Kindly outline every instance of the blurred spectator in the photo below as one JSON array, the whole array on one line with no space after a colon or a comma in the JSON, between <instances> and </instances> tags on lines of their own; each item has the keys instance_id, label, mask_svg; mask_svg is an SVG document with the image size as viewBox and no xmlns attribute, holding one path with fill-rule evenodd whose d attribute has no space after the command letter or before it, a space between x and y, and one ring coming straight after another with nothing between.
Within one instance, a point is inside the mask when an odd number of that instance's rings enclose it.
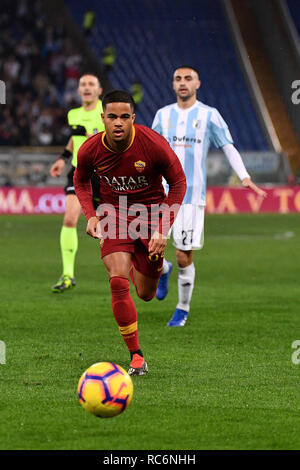
<instances>
[{"instance_id":1,"label":"blurred spectator","mask_svg":"<svg viewBox=\"0 0 300 470\"><path fill-rule=\"evenodd\" d=\"M37 136L37 143L40 145L51 145L53 141L53 134L51 128L51 126L45 123L43 123L40 127Z\"/></svg>"},{"instance_id":2,"label":"blurred spectator","mask_svg":"<svg viewBox=\"0 0 300 470\"><path fill-rule=\"evenodd\" d=\"M15 81L18 77L20 69L20 64L12 54L8 59L9 60L5 63L3 68L4 76L5 81Z\"/></svg>"},{"instance_id":3,"label":"blurred spectator","mask_svg":"<svg viewBox=\"0 0 300 470\"><path fill-rule=\"evenodd\" d=\"M41 0L1 0L0 31L0 78L6 82L6 105L0 107L0 145L64 145L69 135L69 129L66 122L66 114L70 107L78 105L77 96L77 82L81 72L82 58L75 49L70 39L66 37L62 21L58 18L54 26L47 22L47 17Z\"/></svg>"},{"instance_id":4,"label":"blurred spectator","mask_svg":"<svg viewBox=\"0 0 300 470\"><path fill-rule=\"evenodd\" d=\"M107 73L111 71L115 63L116 59L116 51L114 46L110 44L109 43L102 51L102 63L104 66L104 72Z\"/></svg>"},{"instance_id":5,"label":"blurred spectator","mask_svg":"<svg viewBox=\"0 0 300 470\"><path fill-rule=\"evenodd\" d=\"M91 35L93 28L95 24L95 12L90 10L89 10L85 12L83 20L83 29L86 37L88 37Z\"/></svg>"},{"instance_id":6,"label":"blurred spectator","mask_svg":"<svg viewBox=\"0 0 300 470\"><path fill-rule=\"evenodd\" d=\"M130 92L132 96L135 103L135 108L137 109L139 104L142 102L144 95L144 91L142 85L137 81L135 81L132 85L130 89Z\"/></svg>"},{"instance_id":7,"label":"blurred spectator","mask_svg":"<svg viewBox=\"0 0 300 470\"><path fill-rule=\"evenodd\" d=\"M35 89L37 93L39 98L43 99L45 96L48 89L50 85L50 81L47 75L41 72L38 72L33 81L33 84Z\"/></svg>"}]
</instances>

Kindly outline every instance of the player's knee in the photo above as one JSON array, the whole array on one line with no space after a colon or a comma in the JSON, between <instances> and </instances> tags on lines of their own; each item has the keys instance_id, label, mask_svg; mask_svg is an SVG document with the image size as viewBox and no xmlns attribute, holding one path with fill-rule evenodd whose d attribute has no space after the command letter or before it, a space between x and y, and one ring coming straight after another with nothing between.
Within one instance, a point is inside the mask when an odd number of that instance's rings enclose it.
<instances>
[{"instance_id":1,"label":"player's knee","mask_svg":"<svg viewBox=\"0 0 300 470\"><path fill-rule=\"evenodd\" d=\"M184 268L191 264L192 260L192 251L187 251L177 250L176 253L176 257L177 265L182 268Z\"/></svg>"},{"instance_id":2,"label":"player's knee","mask_svg":"<svg viewBox=\"0 0 300 470\"><path fill-rule=\"evenodd\" d=\"M113 277L117 277L126 279L127 281L129 280L129 276L127 266L117 265L113 263L114 264L112 264L108 266L106 264L106 269L111 280Z\"/></svg>"},{"instance_id":3,"label":"player's knee","mask_svg":"<svg viewBox=\"0 0 300 470\"><path fill-rule=\"evenodd\" d=\"M77 225L77 220L74 220L70 218L65 218L63 224L66 227L71 228L75 228Z\"/></svg>"},{"instance_id":4,"label":"player's knee","mask_svg":"<svg viewBox=\"0 0 300 470\"><path fill-rule=\"evenodd\" d=\"M78 219L77 215L73 214L74 213L70 213L66 212L64 216L63 225L66 227L73 228L77 226L77 223Z\"/></svg>"},{"instance_id":5,"label":"player's knee","mask_svg":"<svg viewBox=\"0 0 300 470\"><path fill-rule=\"evenodd\" d=\"M151 301L154 297L155 294L151 295L145 295L142 297L140 298L144 301L147 302Z\"/></svg>"},{"instance_id":6,"label":"player's knee","mask_svg":"<svg viewBox=\"0 0 300 470\"><path fill-rule=\"evenodd\" d=\"M129 294L129 279L118 276L112 276L110 279L110 284L111 292L115 295L121 296L123 295L127 295L128 292Z\"/></svg>"},{"instance_id":7,"label":"player's knee","mask_svg":"<svg viewBox=\"0 0 300 470\"><path fill-rule=\"evenodd\" d=\"M154 297L157 291L151 292L144 291L140 292L137 290L137 294L140 299L146 302L147 302L151 301Z\"/></svg>"}]
</instances>

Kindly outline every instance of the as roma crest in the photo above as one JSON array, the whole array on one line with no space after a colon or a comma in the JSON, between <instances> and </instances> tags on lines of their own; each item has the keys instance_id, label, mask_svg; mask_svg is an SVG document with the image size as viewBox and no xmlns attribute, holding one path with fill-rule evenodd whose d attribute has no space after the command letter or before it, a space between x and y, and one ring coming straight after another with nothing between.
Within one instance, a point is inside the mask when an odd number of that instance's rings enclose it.
<instances>
[{"instance_id":1,"label":"as roma crest","mask_svg":"<svg viewBox=\"0 0 300 470\"><path fill-rule=\"evenodd\" d=\"M137 171L140 172L144 171L146 164L144 161L139 160L139 161L134 162L134 165Z\"/></svg>"}]
</instances>

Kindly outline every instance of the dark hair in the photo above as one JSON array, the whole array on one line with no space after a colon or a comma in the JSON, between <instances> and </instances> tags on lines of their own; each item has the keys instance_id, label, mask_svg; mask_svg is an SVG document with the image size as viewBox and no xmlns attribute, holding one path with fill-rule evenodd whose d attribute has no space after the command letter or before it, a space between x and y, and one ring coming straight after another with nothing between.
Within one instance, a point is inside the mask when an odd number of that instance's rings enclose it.
<instances>
[{"instance_id":1,"label":"dark hair","mask_svg":"<svg viewBox=\"0 0 300 470\"><path fill-rule=\"evenodd\" d=\"M200 77L199 73L197 69L189 65L184 64L182 65L181 65L175 68L174 72L179 69L187 68L192 70L197 73L198 77Z\"/></svg>"},{"instance_id":2,"label":"dark hair","mask_svg":"<svg viewBox=\"0 0 300 470\"><path fill-rule=\"evenodd\" d=\"M114 90L110 92L109 92L103 97L102 102L103 110L105 110L107 104L110 103L120 103L118 102L124 103L128 103L132 106L131 107L133 111L135 106L132 96L127 92L123 90Z\"/></svg>"}]
</instances>

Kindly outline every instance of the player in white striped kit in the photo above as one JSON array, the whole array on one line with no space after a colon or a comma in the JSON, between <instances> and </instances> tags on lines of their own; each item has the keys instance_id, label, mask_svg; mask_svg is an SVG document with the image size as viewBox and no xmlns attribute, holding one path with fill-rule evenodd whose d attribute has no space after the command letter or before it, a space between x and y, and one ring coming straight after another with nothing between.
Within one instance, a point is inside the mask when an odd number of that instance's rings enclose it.
<instances>
[{"instance_id":1,"label":"player in white striped kit","mask_svg":"<svg viewBox=\"0 0 300 470\"><path fill-rule=\"evenodd\" d=\"M192 67L184 65L175 70L173 80L173 86L177 99L176 103L166 106L157 111L152 126L154 130L165 137L179 158L186 175L187 183L187 189L185 197L172 229L173 238L176 249L176 258L178 270L178 304L168 326L184 326L188 317L195 278L195 268L193 262L193 250L202 248L204 243L204 216L206 200L206 157L211 144L218 148L222 148L232 167L242 182L243 186L250 188L263 197L267 196L265 192L259 188L252 182L239 153L235 147L227 125L217 109L208 106L197 100L197 91L201 84L197 70ZM168 292L168 279L172 269L172 264L164 259L162 273L156 295L159 300L163 300Z\"/></svg>"}]
</instances>

